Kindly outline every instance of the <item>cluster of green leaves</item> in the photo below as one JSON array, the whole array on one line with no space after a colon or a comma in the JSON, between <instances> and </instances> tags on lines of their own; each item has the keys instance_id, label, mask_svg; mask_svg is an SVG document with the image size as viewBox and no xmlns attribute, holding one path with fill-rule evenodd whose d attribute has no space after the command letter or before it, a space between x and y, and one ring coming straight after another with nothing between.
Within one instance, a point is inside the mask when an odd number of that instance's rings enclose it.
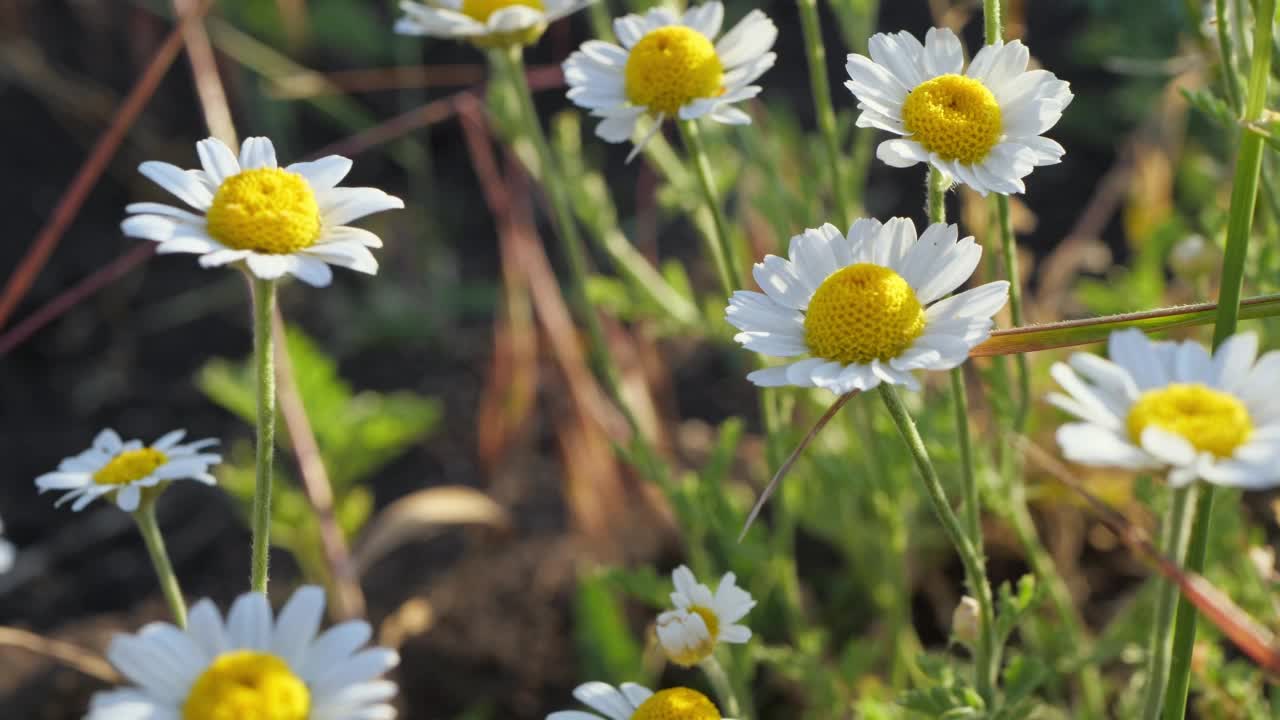
<instances>
[{"instance_id":1,"label":"cluster of green leaves","mask_svg":"<svg viewBox=\"0 0 1280 720\"><path fill-rule=\"evenodd\" d=\"M442 416L438 401L406 391L387 393L354 390L338 375L337 364L300 330L292 329L287 333L287 347L295 378L332 486L336 521L347 537L354 539L371 515L374 500L367 486L377 472L432 432ZM276 487L272 507L272 543L293 553L308 580L327 582L328 572L321 550L317 518L302 488L292 478L282 459L276 470ZM238 362L213 358L198 372L197 385L213 402L252 424L256 418L255 369L251 358ZM229 453L230 461L219 466L219 484L239 503L246 517L252 507L255 484L254 455L250 441L235 442ZM281 450L291 449L283 418L278 418L276 440Z\"/></svg>"}]
</instances>

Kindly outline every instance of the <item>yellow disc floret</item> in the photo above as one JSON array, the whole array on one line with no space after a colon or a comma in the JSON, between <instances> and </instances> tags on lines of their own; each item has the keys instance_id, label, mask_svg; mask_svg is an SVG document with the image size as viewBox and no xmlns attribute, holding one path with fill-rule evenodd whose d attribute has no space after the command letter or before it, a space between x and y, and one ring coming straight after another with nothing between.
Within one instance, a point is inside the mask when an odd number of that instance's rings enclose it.
<instances>
[{"instance_id":1,"label":"yellow disc floret","mask_svg":"<svg viewBox=\"0 0 1280 720\"><path fill-rule=\"evenodd\" d=\"M527 28L511 32L493 33L471 37L471 43L482 48L494 48L529 45L535 42L547 27L544 21ZM461 12L481 23L486 23L492 14L504 8L516 6L526 7L545 13L545 7L542 0L463 0Z\"/></svg>"},{"instance_id":2,"label":"yellow disc floret","mask_svg":"<svg viewBox=\"0 0 1280 720\"><path fill-rule=\"evenodd\" d=\"M216 240L230 248L268 254L289 254L313 245L321 233L321 217L314 193L305 178L298 174L277 168L261 168L243 171L225 179L217 191L207 214L208 233Z\"/></svg>"},{"instance_id":3,"label":"yellow disc floret","mask_svg":"<svg viewBox=\"0 0 1280 720\"><path fill-rule=\"evenodd\" d=\"M696 614L701 617L707 629L709 635L713 641L718 637L719 627L719 621L717 616L713 610L700 606L690 606L689 611Z\"/></svg>"},{"instance_id":4,"label":"yellow disc floret","mask_svg":"<svg viewBox=\"0 0 1280 720\"><path fill-rule=\"evenodd\" d=\"M901 354L923 333L925 326L924 311L914 291L902 276L889 268L871 263L856 263L833 273L819 286L809 303L804 322L806 344L813 356L846 364L865 364L877 359L886 361Z\"/></svg>"},{"instance_id":5,"label":"yellow disc floret","mask_svg":"<svg viewBox=\"0 0 1280 720\"><path fill-rule=\"evenodd\" d=\"M1130 439L1136 444L1140 444L1143 430L1153 426L1180 436L1201 452L1208 452L1219 458L1230 457L1238 447L1247 441L1254 428L1247 408L1239 399L1227 393L1194 383L1179 383L1144 392L1132 406L1127 418L1127 427Z\"/></svg>"},{"instance_id":6,"label":"yellow disc floret","mask_svg":"<svg viewBox=\"0 0 1280 720\"><path fill-rule=\"evenodd\" d=\"M981 162L996 144L1002 133L1002 119L1000 107L991 91L979 81L955 74L949 74L936 77L920 84L909 93L902 107L903 124L911 139L919 143L927 150L946 160L972 164Z\"/></svg>"},{"instance_id":7,"label":"yellow disc floret","mask_svg":"<svg viewBox=\"0 0 1280 720\"><path fill-rule=\"evenodd\" d=\"M193 684L182 707L182 720L308 720L311 702L310 692L304 682L294 674L283 660L272 654L242 650L225 653L216 658Z\"/></svg>"},{"instance_id":8,"label":"yellow disc floret","mask_svg":"<svg viewBox=\"0 0 1280 720\"><path fill-rule=\"evenodd\" d=\"M694 99L715 97L723 93L723 67L712 43L704 34L685 26L667 26L650 31L631 48L625 68L625 90L628 100L634 105L646 107L650 112L674 115L680 108Z\"/></svg>"},{"instance_id":9,"label":"yellow disc floret","mask_svg":"<svg viewBox=\"0 0 1280 720\"><path fill-rule=\"evenodd\" d=\"M717 708L704 694L688 688L678 687L659 691L641 704L631 716L630 720L721 720L721 716Z\"/></svg>"},{"instance_id":10,"label":"yellow disc floret","mask_svg":"<svg viewBox=\"0 0 1280 720\"><path fill-rule=\"evenodd\" d=\"M139 449L123 451L113 458L93 475L94 482L101 485L125 485L143 479L167 462L167 457L163 452L148 447Z\"/></svg>"}]
</instances>

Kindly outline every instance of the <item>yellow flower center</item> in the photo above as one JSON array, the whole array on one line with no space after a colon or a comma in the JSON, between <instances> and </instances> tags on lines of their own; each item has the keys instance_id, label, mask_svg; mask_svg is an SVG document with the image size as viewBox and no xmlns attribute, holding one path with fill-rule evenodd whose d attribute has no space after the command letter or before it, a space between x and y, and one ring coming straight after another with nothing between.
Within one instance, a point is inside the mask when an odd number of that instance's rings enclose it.
<instances>
[{"instance_id":1,"label":"yellow flower center","mask_svg":"<svg viewBox=\"0 0 1280 720\"><path fill-rule=\"evenodd\" d=\"M310 712L311 698L308 688L279 657L261 652L240 650L221 654L195 681L182 708L182 720L307 720Z\"/></svg>"},{"instance_id":2,"label":"yellow flower center","mask_svg":"<svg viewBox=\"0 0 1280 720\"><path fill-rule=\"evenodd\" d=\"M1238 447L1247 441L1254 429L1246 406L1234 396L1199 384L1180 383L1144 392L1132 406L1127 418L1127 427L1130 438L1134 443L1140 443L1142 432L1148 427L1153 426L1178 435L1193 445L1198 451L1211 453L1219 458L1230 457Z\"/></svg>"},{"instance_id":3,"label":"yellow flower center","mask_svg":"<svg viewBox=\"0 0 1280 720\"><path fill-rule=\"evenodd\" d=\"M678 687L659 691L641 704L631 716L630 720L721 720L721 716L717 708L704 694L688 688Z\"/></svg>"},{"instance_id":4,"label":"yellow flower center","mask_svg":"<svg viewBox=\"0 0 1280 720\"><path fill-rule=\"evenodd\" d=\"M680 108L694 99L715 97L723 93L723 68L713 45L705 35L687 26L667 26L650 31L631 49L625 68L625 92L631 103L648 108L650 112L674 115Z\"/></svg>"},{"instance_id":5,"label":"yellow flower center","mask_svg":"<svg viewBox=\"0 0 1280 720\"><path fill-rule=\"evenodd\" d=\"M925 330L925 314L916 294L903 277L890 268L870 263L856 263L833 273L819 286L809 303L804 322L806 344L813 356L845 364L865 364L877 359L884 361L900 355Z\"/></svg>"},{"instance_id":6,"label":"yellow flower center","mask_svg":"<svg viewBox=\"0 0 1280 720\"><path fill-rule=\"evenodd\" d=\"M167 462L167 457L163 452L149 447L121 452L93 475L94 482L103 485L125 485L143 479Z\"/></svg>"},{"instance_id":7,"label":"yellow flower center","mask_svg":"<svg viewBox=\"0 0 1280 720\"><path fill-rule=\"evenodd\" d=\"M208 234L227 247L269 254L289 254L313 245L321 234L321 217L315 196L309 184L301 175L278 168L262 168L243 171L225 179L217 191L207 214Z\"/></svg>"},{"instance_id":8,"label":"yellow flower center","mask_svg":"<svg viewBox=\"0 0 1280 720\"><path fill-rule=\"evenodd\" d=\"M482 23L486 22L493 13L501 9L514 6L522 6L531 8L541 12L545 10L542 0L463 0L461 12L466 15Z\"/></svg>"},{"instance_id":9,"label":"yellow flower center","mask_svg":"<svg viewBox=\"0 0 1280 720\"><path fill-rule=\"evenodd\" d=\"M957 160L966 164L973 164L983 161L1002 135L1002 119L1000 107L991 91L977 80L954 74L946 74L924 82L911 91L903 104L902 115L904 126L910 136L927 150L947 160Z\"/></svg>"},{"instance_id":10,"label":"yellow flower center","mask_svg":"<svg viewBox=\"0 0 1280 720\"><path fill-rule=\"evenodd\" d=\"M691 606L689 610L701 617L708 631L709 636L713 641L718 637L719 625L718 616L710 609L699 606Z\"/></svg>"}]
</instances>

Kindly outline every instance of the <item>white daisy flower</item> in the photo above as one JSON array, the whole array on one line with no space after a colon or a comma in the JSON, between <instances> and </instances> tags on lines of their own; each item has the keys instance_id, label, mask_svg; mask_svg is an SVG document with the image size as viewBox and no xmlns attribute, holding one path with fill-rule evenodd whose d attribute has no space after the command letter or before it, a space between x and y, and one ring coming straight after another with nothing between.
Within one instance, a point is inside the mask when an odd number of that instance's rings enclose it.
<instances>
[{"instance_id":1,"label":"white daisy flower","mask_svg":"<svg viewBox=\"0 0 1280 720\"><path fill-rule=\"evenodd\" d=\"M125 209L133 214L121 223L125 235L158 242L157 253L198 253L200 265L207 268L240 263L260 279L277 279L288 273L315 287L324 287L331 281L330 264L369 274L377 273L378 265L369 248L382 247L382 240L371 232L345 225L353 220L388 209L403 208L403 201L374 188L337 188L352 166L351 160L336 155L279 168L271 140L254 136L245 140L238 159L224 143L212 137L196 143L202 170L183 170L166 162L150 161L140 164L139 171L198 212L153 202L133 203Z\"/></svg>"},{"instance_id":2,"label":"white daisy flower","mask_svg":"<svg viewBox=\"0 0 1280 720\"><path fill-rule=\"evenodd\" d=\"M549 24L589 5L593 0L434 0L426 4L409 0L402 0L400 7L405 15L396 22L394 31L400 34L464 40L482 48L490 48L532 44L538 39Z\"/></svg>"},{"instance_id":3,"label":"white daisy flower","mask_svg":"<svg viewBox=\"0 0 1280 720\"><path fill-rule=\"evenodd\" d=\"M588 682L577 687L573 693L575 698L595 711L591 712L572 710L552 712L545 720L675 720L724 720L711 700L698 691L683 687L670 688L654 692L636 683L624 683L617 688L602 682Z\"/></svg>"},{"instance_id":4,"label":"white daisy flower","mask_svg":"<svg viewBox=\"0 0 1280 720\"><path fill-rule=\"evenodd\" d=\"M960 41L950 29L930 28L922 45L911 33L875 34L869 41L870 58L854 54L847 55L848 89L859 99L857 126L879 128L904 137L879 144L876 157L895 168L926 162L984 195L990 192L1008 194L1025 192L1023 180L1035 167L1058 163L1065 151L1058 143L1040 135L1054 126L1073 97L1068 84L1045 70L1027 70L1029 51L1019 40L983 46L966 69Z\"/></svg>"},{"instance_id":5,"label":"white daisy flower","mask_svg":"<svg viewBox=\"0 0 1280 720\"><path fill-rule=\"evenodd\" d=\"M1087 353L1073 353L1068 364L1056 363L1050 372L1067 394L1051 393L1049 402L1084 421L1060 426L1056 436L1066 458L1078 463L1142 470L1167 470L1169 484L1178 488L1198 479L1229 486L1253 489L1280 485L1280 395L1274 391L1280 380L1280 351L1269 352L1257 359L1258 339L1254 333L1240 333L1226 340L1212 355L1197 342L1152 341L1136 328L1111 333L1108 346L1109 360Z\"/></svg>"},{"instance_id":6,"label":"white daisy flower","mask_svg":"<svg viewBox=\"0 0 1280 720\"><path fill-rule=\"evenodd\" d=\"M681 565L673 571L672 576L675 591L669 596L676 609L664 612L657 618L657 636L668 657L676 664L688 667L695 665L710 656L718 642L741 644L748 641L752 634L750 629L738 623L756 604L750 593L737 586L734 573L725 573L713 595L707 585L700 584L688 567Z\"/></svg>"},{"instance_id":7,"label":"white daisy flower","mask_svg":"<svg viewBox=\"0 0 1280 720\"><path fill-rule=\"evenodd\" d=\"M2 519L0 521L0 575L8 572L14 565L16 558L16 548L12 543L3 538L4 527Z\"/></svg>"},{"instance_id":8,"label":"white daisy flower","mask_svg":"<svg viewBox=\"0 0 1280 720\"><path fill-rule=\"evenodd\" d=\"M55 507L73 501L72 509L77 512L99 497L113 495L116 503L123 511L132 512L138 509L144 490L160 488L175 480L190 479L213 485L216 481L209 469L222 461L219 454L201 452L205 448L218 444L216 439L207 439L181 444L186 430L172 430L148 446L140 440L123 441L114 430L105 429L96 436L91 447L80 454L65 458L55 471L40 476L34 481L41 493L51 490L68 491L57 500Z\"/></svg>"},{"instance_id":9,"label":"white daisy flower","mask_svg":"<svg viewBox=\"0 0 1280 720\"><path fill-rule=\"evenodd\" d=\"M224 622L213 603L204 599L191 608L186 631L164 622L146 625L135 635L116 636L106 656L133 686L94 694L86 720L390 720L397 712L387 702L396 694L396 684L377 678L399 663L395 651L379 647L364 648L372 633L368 622L351 620L318 634L325 602L323 590L318 587L299 588L274 620L266 595L251 592L238 597Z\"/></svg>"},{"instance_id":10,"label":"white daisy flower","mask_svg":"<svg viewBox=\"0 0 1280 720\"><path fill-rule=\"evenodd\" d=\"M667 118L690 120L705 117L726 124L750 124L750 116L732 105L756 96L762 88L752 84L775 63L776 55L770 51L778 34L775 24L760 10L752 10L717 42L724 15L723 4L716 0L688 9L681 17L665 7L654 8L644 15L629 15L614 21L614 32L622 46L598 40L586 41L563 65L570 100L602 119L595 133L607 142L620 143L632 138L639 118L647 114L654 118L653 131ZM648 140L646 136L631 153L632 158Z\"/></svg>"},{"instance_id":11,"label":"white daisy flower","mask_svg":"<svg viewBox=\"0 0 1280 720\"><path fill-rule=\"evenodd\" d=\"M995 315L1006 303L1009 287L1006 281L991 282L942 300L970 278L983 252L971 236L959 239L956 225L932 224L917 240L915 226L909 218L894 218L883 224L873 219L857 219L845 237L831 223L791 238L789 260L771 255L754 266L754 277L764 292L735 291L726 310L726 320L742 331L734 338L747 349L777 357L811 356L791 364L754 371L746 377L758 386L824 387L836 394L870 390L883 382L918 389L913 370L947 370L964 363L971 348L988 338Z\"/></svg>"}]
</instances>

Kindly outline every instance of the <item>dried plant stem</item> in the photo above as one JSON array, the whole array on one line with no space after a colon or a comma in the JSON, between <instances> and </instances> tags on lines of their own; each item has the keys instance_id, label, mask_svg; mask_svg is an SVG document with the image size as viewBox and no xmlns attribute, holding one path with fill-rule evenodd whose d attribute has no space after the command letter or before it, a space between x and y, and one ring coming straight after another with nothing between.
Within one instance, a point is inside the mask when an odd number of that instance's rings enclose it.
<instances>
[{"instance_id":1,"label":"dried plant stem","mask_svg":"<svg viewBox=\"0 0 1280 720\"><path fill-rule=\"evenodd\" d=\"M994 702L999 656L995 630L993 598L986 574L983 559L952 508L923 441L911 416L892 385L880 384L879 390L883 400L922 476L927 496L949 539L959 555L965 570L969 588L979 605L979 636L976 644L975 661L975 685L978 692L989 704Z\"/></svg>"},{"instance_id":2,"label":"dried plant stem","mask_svg":"<svg viewBox=\"0 0 1280 720\"><path fill-rule=\"evenodd\" d=\"M1220 280L1220 292L1213 341L1215 349L1237 331L1245 263L1251 233L1261 171L1264 139L1259 133L1241 132L1232 187L1226 243ZM1265 112L1272 59L1273 28L1276 17L1276 0L1259 0L1255 8L1254 39L1246 104L1242 121L1248 123L1259 121ZM1185 712L1198 614L1193 604L1183 596L1177 607L1169 684L1165 701L1164 716L1167 720L1182 718ZM1214 495L1212 486L1206 486L1197 504L1185 562L1186 571L1202 573L1205 568ZM1188 488L1176 492L1187 493Z\"/></svg>"},{"instance_id":3,"label":"dried plant stem","mask_svg":"<svg viewBox=\"0 0 1280 720\"><path fill-rule=\"evenodd\" d=\"M256 377L256 460L255 489L252 512L251 591L266 593L267 588L269 559L276 410L274 343L272 320L276 304L276 281L252 277L254 318L254 346Z\"/></svg>"},{"instance_id":4,"label":"dried plant stem","mask_svg":"<svg viewBox=\"0 0 1280 720\"><path fill-rule=\"evenodd\" d=\"M717 195L709 156L696 121L682 119L678 124L686 151L694 168L707 206L713 217L714 238L709 238L708 250L716 267L722 290L726 298L741 287L739 273L741 268L724 213Z\"/></svg>"},{"instance_id":5,"label":"dried plant stem","mask_svg":"<svg viewBox=\"0 0 1280 720\"><path fill-rule=\"evenodd\" d=\"M180 628L185 628L187 621L186 605L180 585L167 553L165 542L157 522L155 510L156 496L143 498L141 506L132 514L148 552L163 594L173 616L176 625Z\"/></svg>"}]
</instances>

